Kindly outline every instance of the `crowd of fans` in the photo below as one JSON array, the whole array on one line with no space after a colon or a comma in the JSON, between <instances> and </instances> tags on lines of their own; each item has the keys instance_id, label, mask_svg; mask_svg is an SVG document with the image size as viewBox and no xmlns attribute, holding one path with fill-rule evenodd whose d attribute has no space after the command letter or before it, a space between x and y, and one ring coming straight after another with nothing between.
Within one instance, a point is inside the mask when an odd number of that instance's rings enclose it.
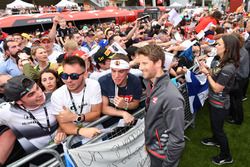
<instances>
[{"instance_id":1,"label":"crowd of fans","mask_svg":"<svg viewBox=\"0 0 250 167\"><path fill-rule=\"evenodd\" d=\"M138 54L154 54L146 50L150 48L158 53L168 52L163 60L171 59L171 63L160 62L166 73L172 78L182 75L186 73L188 69L198 64L198 71L206 76L210 86L209 95L214 97L209 99L211 106L211 117L212 137L201 140L204 145L220 146L221 151L219 155L213 158L214 164L233 163L227 139L223 129L223 122L227 119L230 123L241 124L244 120L243 114L242 101L247 99L246 94L249 79L250 29L250 24L247 13L239 13L223 14L217 10L210 10L206 9L200 14L184 13L182 20L176 27L168 20L169 14L161 15L158 20L145 19L119 25L112 23L103 23L83 26L80 30L71 23L67 23L65 19L57 16L53 19L53 25L47 33L20 33L8 34L2 31L0 33L1 46L0 57L0 92L1 100L0 111L1 115L0 120L1 129L0 144L4 154L0 153L0 164L9 163L13 158L11 150L17 150L15 143L21 143L18 147L21 157L38 149L43 148L52 142L59 143L68 135L79 135L86 138L91 138L100 133L100 128L107 127L123 118L126 124L131 124L135 120L132 114L139 106L140 99L146 87L140 80L144 77L145 71L141 66ZM84 128L80 126L98 119L103 115L110 115L114 118L97 127L89 128ZM182 41L190 40L194 44L187 47ZM183 138L177 138L173 150ZM178 77L179 82L184 83L186 78ZM196 35L204 32L202 38ZM50 12L58 10L50 7ZM206 63L212 58L211 65ZM168 57L169 53L172 57Z\"/></svg>"},{"instance_id":2,"label":"crowd of fans","mask_svg":"<svg viewBox=\"0 0 250 167\"><path fill-rule=\"evenodd\" d=\"M73 11L84 11L84 7L82 5L80 6L64 7L57 7L53 5L49 6L36 6L33 8L16 8L8 9L8 7L5 11L6 14L11 15L28 14L46 13L62 12Z\"/></svg>"}]
</instances>

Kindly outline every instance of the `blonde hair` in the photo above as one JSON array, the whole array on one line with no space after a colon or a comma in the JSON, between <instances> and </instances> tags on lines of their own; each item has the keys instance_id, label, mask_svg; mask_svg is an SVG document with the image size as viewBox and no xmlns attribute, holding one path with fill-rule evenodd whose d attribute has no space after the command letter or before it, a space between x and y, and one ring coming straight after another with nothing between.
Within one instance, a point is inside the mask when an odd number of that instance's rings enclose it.
<instances>
[{"instance_id":1,"label":"blonde hair","mask_svg":"<svg viewBox=\"0 0 250 167\"><path fill-rule=\"evenodd\" d=\"M65 41L64 48L67 52L69 49L76 50L78 49L78 45L76 41L72 39L69 39Z\"/></svg>"},{"instance_id":2,"label":"blonde hair","mask_svg":"<svg viewBox=\"0 0 250 167\"><path fill-rule=\"evenodd\" d=\"M36 52L38 49L42 49L47 50L42 46L34 46L36 47L32 47L31 50L31 55L34 59L35 58Z\"/></svg>"}]
</instances>

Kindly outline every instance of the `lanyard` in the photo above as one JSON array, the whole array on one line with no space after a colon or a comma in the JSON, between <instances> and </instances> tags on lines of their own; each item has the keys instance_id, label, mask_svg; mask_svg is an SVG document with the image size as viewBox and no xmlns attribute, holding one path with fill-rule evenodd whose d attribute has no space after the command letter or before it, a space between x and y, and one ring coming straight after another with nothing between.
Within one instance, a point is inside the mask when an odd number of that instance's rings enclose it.
<instances>
[{"instance_id":1,"label":"lanyard","mask_svg":"<svg viewBox=\"0 0 250 167\"><path fill-rule=\"evenodd\" d=\"M20 107L20 109L21 109L27 113L28 113L30 117L34 120L43 131L46 131L50 136L51 132L51 127L49 118L46 106L44 107L43 108L46 116L47 126L48 127L44 127L35 117L32 113L23 106L22 106L23 108Z\"/></svg>"},{"instance_id":2,"label":"lanyard","mask_svg":"<svg viewBox=\"0 0 250 167\"><path fill-rule=\"evenodd\" d=\"M118 96L119 89L117 85L115 83L115 97Z\"/></svg>"},{"instance_id":3,"label":"lanyard","mask_svg":"<svg viewBox=\"0 0 250 167\"><path fill-rule=\"evenodd\" d=\"M73 98L72 94L68 88L68 90L71 100L72 104L76 114L78 114L77 112L77 108L75 104L75 102ZM82 114L83 107L87 104L84 104L84 99L85 89L84 87L83 94L81 104L80 113L79 114Z\"/></svg>"}]
</instances>

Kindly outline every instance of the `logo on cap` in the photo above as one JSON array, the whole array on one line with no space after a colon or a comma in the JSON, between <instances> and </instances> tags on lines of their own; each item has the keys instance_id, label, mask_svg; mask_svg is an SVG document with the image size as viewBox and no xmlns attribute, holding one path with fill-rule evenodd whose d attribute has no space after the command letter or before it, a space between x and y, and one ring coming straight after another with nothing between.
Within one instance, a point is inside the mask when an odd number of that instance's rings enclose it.
<instances>
[{"instance_id":1,"label":"logo on cap","mask_svg":"<svg viewBox=\"0 0 250 167\"><path fill-rule=\"evenodd\" d=\"M120 65L120 61L118 59L116 62L115 60L115 65L119 66Z\"/></svg>"}]
</instances>

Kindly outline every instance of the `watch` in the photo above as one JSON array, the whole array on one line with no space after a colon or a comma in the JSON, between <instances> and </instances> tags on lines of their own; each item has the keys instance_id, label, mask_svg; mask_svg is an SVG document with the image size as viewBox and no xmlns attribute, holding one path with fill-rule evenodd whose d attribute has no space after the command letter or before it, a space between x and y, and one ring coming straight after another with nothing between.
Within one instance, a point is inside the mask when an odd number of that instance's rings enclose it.
<instances>
[{"instance_id":1,"label":"watch","mask_svg":"<svg viewBox=\"0 0 250 167\"><path fill-rule=\"evenodd\" d=\"M82 129L82 127L78 127L77 130L76 134L79 135L80 135L80 129Z\"/></svg>"}]
</instances>

